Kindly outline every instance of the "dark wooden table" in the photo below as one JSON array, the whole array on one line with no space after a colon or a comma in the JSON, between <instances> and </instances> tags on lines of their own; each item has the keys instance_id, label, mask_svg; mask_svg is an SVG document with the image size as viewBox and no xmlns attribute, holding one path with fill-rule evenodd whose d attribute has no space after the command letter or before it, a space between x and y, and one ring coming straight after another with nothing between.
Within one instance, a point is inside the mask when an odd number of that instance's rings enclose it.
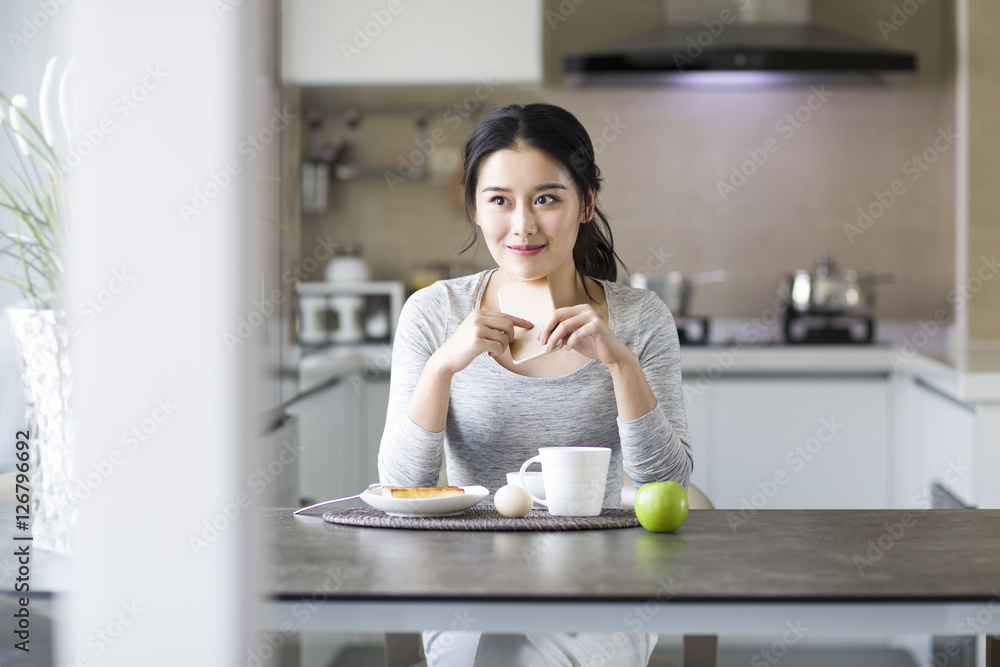
<instances>
[{"instance_id":1,"label":"dark wooden table","mask_svg":"<svg viewBox=\"0 0 1000 667\"><path fill-rule=\"evenodd\" d=\"M908 633L1000 635L1000 510L858 511L761 511L746 519L731 511L692 511L683 527L675 534L654 534L641 529L559 532L455 532L346 527L329 524L316 517L293 517L290 509L264 510L262 529L271 560L265 574L273 627L284 630L399 631L458 628L495 632L564 631L700 634L781 635L788 631L851 635ZM991 665L1000 665L1000 657L993 649Z\"/></svg>"}]
</instances>

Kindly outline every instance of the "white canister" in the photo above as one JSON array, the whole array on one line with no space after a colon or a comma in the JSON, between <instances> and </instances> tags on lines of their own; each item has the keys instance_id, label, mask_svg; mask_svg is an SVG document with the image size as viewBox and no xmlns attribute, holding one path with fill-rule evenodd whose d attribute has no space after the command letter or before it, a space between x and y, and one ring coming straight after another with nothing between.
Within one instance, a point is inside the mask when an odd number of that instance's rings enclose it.
<instances>
[{"instance_id":1,"label":"white canister","mask_svg":"<svg viewBox=\"0 0 1000 667\"><path fill-rule=\"evenodd\" d=\"M364 260L358 255L338 255L333 258L327 266L325 273L326 281L332 283L347 283L364 282L370 280L370 270Z\"/></svg>"}]
</instances>

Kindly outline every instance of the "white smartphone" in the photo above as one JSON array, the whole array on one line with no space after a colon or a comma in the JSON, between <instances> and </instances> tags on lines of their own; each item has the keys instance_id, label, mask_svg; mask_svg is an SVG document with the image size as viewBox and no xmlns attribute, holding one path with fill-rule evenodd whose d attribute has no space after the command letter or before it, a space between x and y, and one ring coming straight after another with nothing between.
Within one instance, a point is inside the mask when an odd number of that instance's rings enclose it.
<instances>
[{"instance_id":1,"label":"white smartphone","mask_svg":"<svg viewBox=\"0 0 1000 667\"><path fill-rule=\"evenodd\" d=\"M545 348L537 338L540 328L547 323L555 309L547 278L517 282L501 288L497 294L502 313L520 317L529 321L535 326L530 329L515 327L515 337L510 346L511 357L514 363L519 364L537 358L546 354Z\"/></svg>"}]
</instances>

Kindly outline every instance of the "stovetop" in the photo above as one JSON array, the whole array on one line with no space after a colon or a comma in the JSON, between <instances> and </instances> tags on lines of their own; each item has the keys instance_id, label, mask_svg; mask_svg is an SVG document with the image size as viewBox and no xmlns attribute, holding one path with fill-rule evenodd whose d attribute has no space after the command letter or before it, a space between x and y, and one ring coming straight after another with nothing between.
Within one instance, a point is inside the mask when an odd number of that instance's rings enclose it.
<instances>
[{"instance_id":1,"label":"stovetop","mask_svg":"<svg viewBox=\"0 0 1000 667\"><path fill-rule=\"evenodd\" d=\"M873 318L865 316L815 315L788 317L773 314L770 318L766 316L747 320L725 320L699 316L677 316L675 320L680 344L687 346L698 346L724 345L737 343L750 346L768 346L785 345L789 346L832 345L862 346L879 344L875 336L876 328Z\"/></svg>"}]
</instances>

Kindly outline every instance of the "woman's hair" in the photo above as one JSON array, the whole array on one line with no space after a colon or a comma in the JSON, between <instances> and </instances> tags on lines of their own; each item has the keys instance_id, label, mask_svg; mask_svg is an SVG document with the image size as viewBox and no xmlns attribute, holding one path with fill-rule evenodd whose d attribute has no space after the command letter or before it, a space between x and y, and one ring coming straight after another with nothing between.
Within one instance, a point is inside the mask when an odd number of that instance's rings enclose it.
<instances>
[{"instance_id":1,"label":"woman's hair","mask_svg":"<svg viewBox=\"0 0 1000 667\"><path fill-rule=\"evenodd\" d=\"M465 187L465 210L472 228L472 237L462 252L472 247L478 239L478 228L475 222L477 185L481 164L494 152L522 146L538 150L563 166L568 172L581 197L581 207L586 208L592 191L594 197L593 218L580 226L573 252L574 263L586 293L591 298L585 277L615 281L617 277L617 262L621 261L614 250L612 233L607 219L596 203L602 181L591 140L582 124L569 112L559 106L537 103L526 105L510 105L494 109L475 126L465 146L462 183Z\"/></svg>"}]
</instances>

